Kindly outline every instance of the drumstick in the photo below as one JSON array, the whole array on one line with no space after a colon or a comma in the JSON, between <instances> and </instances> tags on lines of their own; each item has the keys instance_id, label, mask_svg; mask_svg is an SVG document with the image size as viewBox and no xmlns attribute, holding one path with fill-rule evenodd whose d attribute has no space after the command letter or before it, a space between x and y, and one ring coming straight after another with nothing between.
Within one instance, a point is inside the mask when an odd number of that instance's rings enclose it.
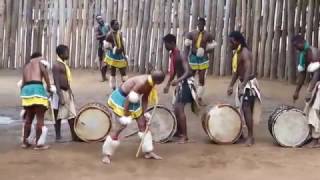
<instances>
[{"instance_id":1,"label":"drumstick","mask_svg":"<svg viewBox=\"0 0 320 180\"><path fill-rule=\"evenodd\" d=\"M150 124L151 126L151 120L153 119L156 109L158 105L157 103L156 105L155 105L150 118L148 122L145 130L143 135L141 139L141 141L136 154L136 157L137 159L140 153L140 151L142 147L142 145L144 141L145 135L148 131L149 129Z\"/></svg>"}]
</instances>

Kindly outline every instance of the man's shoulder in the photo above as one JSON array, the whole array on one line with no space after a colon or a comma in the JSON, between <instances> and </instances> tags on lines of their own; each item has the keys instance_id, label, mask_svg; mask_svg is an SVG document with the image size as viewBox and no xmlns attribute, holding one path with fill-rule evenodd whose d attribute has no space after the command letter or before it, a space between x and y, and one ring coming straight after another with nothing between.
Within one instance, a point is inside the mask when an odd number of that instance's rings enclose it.
<instances>
[{"instance_id":1,"label":"man's shoulder","mask_svg":"<svg viewBox=\"0 0 320 180\"><path fill-rule=\"evenodd\" d=\"M244 47L241 52L241 55L243 59L251 59L252 55L251 51L246 47Z\"/></svg>"}]
</instances>

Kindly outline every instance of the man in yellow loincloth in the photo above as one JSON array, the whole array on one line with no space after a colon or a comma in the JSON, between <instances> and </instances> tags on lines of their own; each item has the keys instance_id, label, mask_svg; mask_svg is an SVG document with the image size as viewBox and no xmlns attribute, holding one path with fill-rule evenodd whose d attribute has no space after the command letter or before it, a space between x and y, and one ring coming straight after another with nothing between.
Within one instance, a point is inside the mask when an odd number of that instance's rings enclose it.
<instances>
[{"instance_id":1,"label":"man in yellow loincloth","mask_svg":"<svg viewBox=\"0 0 320 180\"><path fill-rule=\"evenodd\" d=\"M141 75L133 77L124 82L120 87L113 91L108 99L107 104L112 110L115 117L116 115L115 123L111 132L107 137L102 147L103 159L102 158L103 163L110 164L111 162L111 157L119 145L120 144L119 135L126 127L129 123L130 124L134 118L137 123L139 130L138 134L140 138L145 137L142 146L142 152L144 153L144 157L148 159L152 158L155 159L160 159L162 158L153 152L153 144L152 135L150 131L149 131L144 134L146 127L150 117L145 116L145 111L147 110L148 104L157 101L157 94L155 88L155 84L160 84L164 81L165 75L162 71L155 71L148 75Z\"/></svg>"},{"instance_id":2,"label":"man in yellow loincloth","mask_svg":"<svg viewBox=\"0 0 320 180\"><path fill-rule=\"evenodd\" d=\"M212 52L214 47L216 46L216 42L213 39L212 35L204 29L206 24L206 20L203 18L199 18L198 21L198 30L195 30L186 34L186 38L184 43L185 47L185 57L189 57L189 63L191 67L194 77L197 72L198 72L199 77L198 88L197 87L198 100L200 105L204 105L203 101L202 100L204 93L205 87L205 78L206 72L209 66L209 64L208 53Z\"/></svg>"},{"instance_id":3,"label":"man in yellow loincloth","mask_svg":"<svg viewBox=\"0 0 320 180\"><path fill-rule=\"evenodd\" d=\"M24 66L23 71L23 75L20 96L22 100L22 105L25 111L24 116L25 121L23 131L23 138L22 147L27 148L31 146L31 143L27 140L31 132L32 122L35 116L37 118L36 131L36 145L34 149L46 149L50 146L45 145L47 133L48 129L44 125L44 116L49 104L48 99L48 95L43 85L42 80L45 80L48 92L50 89L50 82L48 72L44 64L42 63L44 59L40 53L33 53L29 62Z\"/></svg>"},{"instance_id":4,"label":"man in yellow loincloth","mask_svg":"<svg viewBox=\"0 0 320 180\"><path fill-rule=\"evenodd\" d=\"M233 87L238 79L238 83L236 91L236 105L239 106L241 112L245 121L244 123L245 125L243 128L244 132L243 136L247 136L245 141L246 145L250 146L254 144L254 140L253 131L254 122L259 122L261 113L261 96L259 87L258 82L252 70L252 55L246 44L245 39L242 34L238 31L230 32L229 38L231 47L234 52L232 60L232 68L233 76L227 91L227 94L230 95L233 93Z\"/></svg>"},{"instance_id":5,"label":"man in yellow loincloth","mask_svg":"<svg viewBox=\"0 0 320 180\"><path fill-rule=\"evenodd\" d=\"M123 82L127 80L126 71L128 64L126 57L124 41L123 42L122 34L119 30L120 26L118 21L116 20L112 20L110 24L111 26L111 32L109 32L107 36L106 41L104 41L104 48L107 49L105 56L105 63L107 63L110 67L110 73L111 75L109 81L110 88L114 90L116 89L116 70L119 69L121 75L122 81Z\"/></svg>"},{"instance_id":6,"label":"man in yellow loincloth","mask_svg":"<svg viewBox=\"0 0 320 180\"><path fill-rule=\"evenodd\" d=\"M293 37L292 42L295 48L299 51L298 58L298 84L296 88L295 92L293 96L294 101L298 99L300 90L305 81L307 74L313 75L312 78L308 86L306 95L305 99L307 103L306 102L305 112L307 115L309 124L311 128L311 132L312 140L307 146L313 148L320 148L320 116L319 118L320 112L320 90L319 92L320 84L320 52L318 48L310 46L307 42L302 35L297 35Z\"/></svg>"}]
</instances>

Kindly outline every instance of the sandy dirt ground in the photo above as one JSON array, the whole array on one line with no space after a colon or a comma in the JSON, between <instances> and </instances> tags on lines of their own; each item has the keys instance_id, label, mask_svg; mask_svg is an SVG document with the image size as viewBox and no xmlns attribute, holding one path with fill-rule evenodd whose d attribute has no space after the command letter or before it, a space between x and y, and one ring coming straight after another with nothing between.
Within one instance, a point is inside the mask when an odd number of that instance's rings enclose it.
<instances>
[{"instance_id":1,"label":"sandy dirt ground","mask_svg":"<svg viewBox=\"0 0 320 180\"><path fill-rule=\"evenodd\" d=\"M0 125L0 180L29 180L38 179L55 180L66 179L70 180L131 179L151 180L174 179L208 179L227 180L231 179L246 180L265 180L270 179L289 180L297 180L301 179L318 180L320 175L318 171L320 167L320 160L319 149L311 149L301 148L295 149L281 148L275 145L267 129L267 120L272 110L281 104L293 105L291 97L295 87L284 82L274 82L267 80L260 81L263 92L263 121L255 129L256 145L249 148L241 144L231 145L217 145L210 143L201 126L200 118L191 113L190 107L186 107L188 126L188 133L193 142L185 145L171 144L155 144L156 152L165 158L161 161L145 160L141 158L136 159L135 155L139 141L137 137L129 138L123 141L115 155L111 166L107 166L101 163L101 149L102 143L54 143L54 128L49 124L49 143L52 147L46 151L22 150L19 145L22 124L19 120L20 102L18 95L19 91L16 86L21 74L17 71L0 70L0 114L18 120L8 125ZM78 108L89 102L97 102L104 103L110 91L106 83L99 82L99 75L97 71L75 71L73 87ZM207 81L206 102L212 105L224 102L233 104L233 97L226 97L226 89L230 78L215 78L209 77ZM63 124L63 137L66 141L71 140L67 124ZM161 103L170 107L170 96L161 94ZM302 95L300 99L294 106L303 107Z\"/></svg>"}]
</instances>

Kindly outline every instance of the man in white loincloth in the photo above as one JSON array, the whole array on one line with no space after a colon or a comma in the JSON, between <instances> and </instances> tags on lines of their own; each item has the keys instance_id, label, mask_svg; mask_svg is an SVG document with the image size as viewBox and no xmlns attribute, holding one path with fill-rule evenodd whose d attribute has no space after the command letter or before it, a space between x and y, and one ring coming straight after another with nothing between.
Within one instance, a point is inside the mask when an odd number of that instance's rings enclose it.
<instances>
[{"instance_id":1,"label":"man in white loincloth","mask_svg":"<svg viewBox=\"0 0 320 180\"><path fill-rule=\"evenodd\" d=\"M254 122L258 122L261 112L261 98L259 86L254 74L252 70L252 55L247 46L245 39L241 33L236 31L230 33L229 37L232 50L235 52L232 59L232 68L233 76L227 91L227 94L230 95L233 93L233 87L238 79L238 82L236 92L236 105L239 106L241 112L245 120L245 125L243 128L244 132L243 136L247 136L245 141L246 145L250 146L254 144L254 140L253 131Z\"/></svg>"},{"instance_id":2,"label":"man in white loincloth","mask_svg":"<svg viewBox=\"0 0 320 180\"><path fill-rule=\"evenodd\" d=\"M297 35L293 37L292 42L295 48L299 51L298 58L298 73L299 71L298 80L298 84L295 92L293 96L294 101L298 99L300 90L306 78L307 74L311 74L312 78L308 86L307 91L305 98L306 102L305 112L308 117L308 121L311 128L312 134L311 133L313 140L306 146L309 147L316 148L320 147L320 120L319 116L320 104L320 90L319 92L320 84L320 53L319 49L311 46L305 41L302 35Z\"/></svg>"}]
</instances>

